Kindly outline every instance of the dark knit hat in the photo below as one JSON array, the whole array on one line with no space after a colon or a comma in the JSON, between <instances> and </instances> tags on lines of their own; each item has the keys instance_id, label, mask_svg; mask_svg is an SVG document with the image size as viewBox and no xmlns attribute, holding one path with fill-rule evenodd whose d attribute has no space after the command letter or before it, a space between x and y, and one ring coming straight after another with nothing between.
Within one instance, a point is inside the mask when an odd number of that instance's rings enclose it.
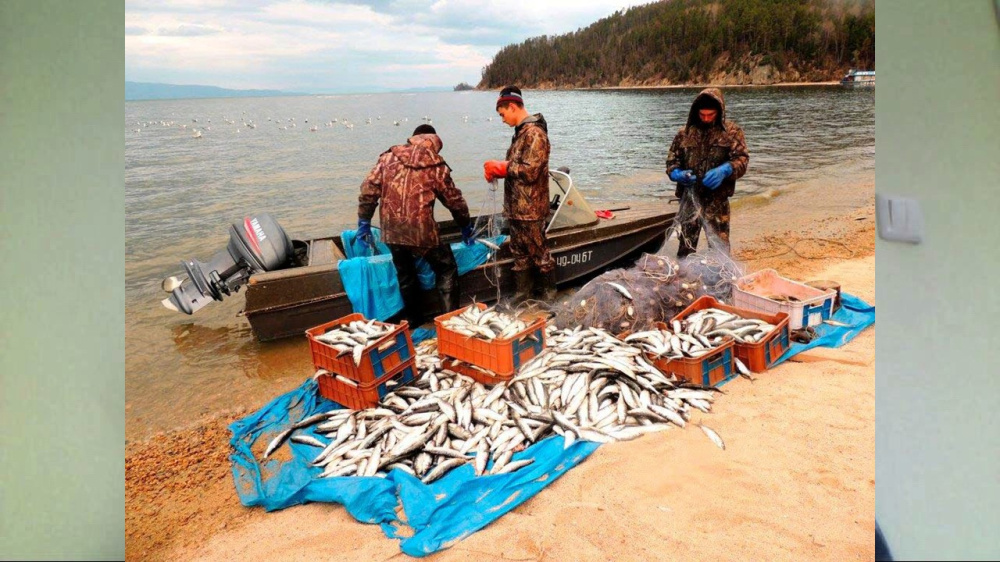
<instances>
[{"instance_id":1,"label":"dark knit hat","mask_svg":"<svg viewBox=\"0 0 1000 562\"><path fill-rule=\"evenodd\" d=\"M502 89L496 103L498 108L502 103L513 102L520 104L522 106L524 104L521 91L517 86L508 86Z\"/></svg>"},{"instance_id":2,"label":"dark knit hat","mask_svg":"<svg viewBox=\"0 0 1000 562\"><path fill-rule=\"evenodd\" d=\"M436 131L434 127L428 124L421 124L414 129L412 136L420 135L425 134L436 134Z\"/></svg>"}]
</instances>

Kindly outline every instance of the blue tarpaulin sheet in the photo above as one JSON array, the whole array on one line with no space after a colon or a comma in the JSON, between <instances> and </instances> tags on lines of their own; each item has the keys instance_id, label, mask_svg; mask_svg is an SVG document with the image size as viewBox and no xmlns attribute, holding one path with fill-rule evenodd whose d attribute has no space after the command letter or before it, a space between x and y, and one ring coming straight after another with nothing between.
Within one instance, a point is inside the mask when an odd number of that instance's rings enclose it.
<instances>
[{"instance_id":1,"label":"blue tarpaulin sheet","mask_svg":"<svg viewBox=\"0 0 1000 562\"><path fill-rule=\"evenodd\" d=\"M797 354L817 346L840 347L850 341L866 328L875 323L875 307L869 305L857 297L846 293L841 293L841 308L833 315L832 319L840 323L847 324L847 327L824 324L813 327L819 337L806 344L792 343L789 348L774 364L774 367Z\"/></svg>"},{"instance_id":2,"label":"blue tarpaulin sheet","mask_svg":"<svg viewBox=\"0 0 1000 562\"><path fill-rule=\"evenodd\" d=\"M372 255L371 247L356 238L356 230L342 231L342 239L347 259L339 261L339 271L345 290L355 312L363 314L367 319L387 320L401 310L403 305L396 274L389 248L382 242L380 229L372 228L373 237L376 243L376 255ZM460 276L486 262L490 255L490 248L479 242L469 246L459 241L451 245ZM436 275L425 260L417 259L416 264L421 289L428 290L435 288ZM490 240L499 246L507 237L500 236Z\"/></svg>"},{"instance_id":3,"label":"blue tarpaulin sheet","mask_svg":"<svg viewBox=\"0 0 1000 562\"><path fill-rule=\"evenodd\" d=\"M232 471L238 495L244 506L263 506L268 512L308 502L340 502L357 521L380 524L386 536L400 540L401 551L412 556L423 556L448 547L485 526L536 494L597 449L598 443L577 441L564 451L561 436L554 436L535 444L514 456L514 460L533 458L535 462L511 474L475 477L471 464L453 470L440 480L428 485L396 469L386 477L347 477L316 479L322 469L309 466L310 461L320 452L318 448L288 441L267 460L259 461L263 450L275 435L301 419L340 407L317 394L317 383L310 379L297 389L275 399L254 414L232 424ZM836 347L842 346L875 321L875 309L852 295L842 294L842 307L832 318L851 327L823 325L815 329L821 336L808 345L794 344L778 362L817 345ZM419 334L421 338L432 336L428 330ZM322 439L307 427L306 434ZM402 518L397 513L397 505L402 507ZM251 446L259 452L256 457L251 451Z\"/></svg>"}]
</instances>

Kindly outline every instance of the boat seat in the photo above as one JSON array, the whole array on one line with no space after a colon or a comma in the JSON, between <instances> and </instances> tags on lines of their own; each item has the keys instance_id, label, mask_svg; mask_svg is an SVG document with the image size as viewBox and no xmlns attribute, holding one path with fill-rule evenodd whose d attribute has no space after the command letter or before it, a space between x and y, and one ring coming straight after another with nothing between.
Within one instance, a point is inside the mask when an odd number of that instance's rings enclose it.
<instances>
[{"instance_id":1,"label":"boat seat","mask_svg":"<svg viewBox=\"0 0 1000 562\"><path fill-rule=\"evenodd\" d=\"M346 257L336 244L333 239L320 239L311 241L309 259L308 265L312 266L315 265L334 264L346 258Z\"/></svg>"}]
</instances>

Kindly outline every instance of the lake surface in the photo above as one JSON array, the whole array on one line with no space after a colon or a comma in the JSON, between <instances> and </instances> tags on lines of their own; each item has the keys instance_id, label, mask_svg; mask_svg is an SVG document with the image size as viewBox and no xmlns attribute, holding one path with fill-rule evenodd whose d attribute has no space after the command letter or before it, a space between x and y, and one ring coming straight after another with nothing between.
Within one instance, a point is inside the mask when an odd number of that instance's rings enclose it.
<instances>
[{"instance_id":1,"label":"lake surface","mask_svg":"<svg viewBox=\"0 0 1000 562\"><path fill-rule=\"evenodd\" d=\"M162 308L161 278L180 271L180 261L190 258L207 259L228 244L227 225L251 212L270 212L293 239L333 234L356 226L358 188L382 151L405 140L416 126L430 120L445 144L442 152L474 215L487 203L487 186L482 177L482 161L503 158L513 133L494 113L495 92L457 92L126 102L125 190L126 202L126 438L131 439L194 423L200 416L238 407L253 407L300 384L313 371L304 337L262 344L253 339L248 322L238 314L243 305L243 292L188 316ZM526 92L527 109L544 114L549 126L552 168L567 166L580 190L594 202L666 200L674 191L663 172L667 148L685 119L698 89ZM737 197L772 196L809 183L830 181L831 189L842 188L845 178L875 174L875 90L850 90L833 87L727 88L727 117L744 128L750 155L749 171L737 186ZM438 204L439 218L450 217Z\"/></svg>"}]
</instances>

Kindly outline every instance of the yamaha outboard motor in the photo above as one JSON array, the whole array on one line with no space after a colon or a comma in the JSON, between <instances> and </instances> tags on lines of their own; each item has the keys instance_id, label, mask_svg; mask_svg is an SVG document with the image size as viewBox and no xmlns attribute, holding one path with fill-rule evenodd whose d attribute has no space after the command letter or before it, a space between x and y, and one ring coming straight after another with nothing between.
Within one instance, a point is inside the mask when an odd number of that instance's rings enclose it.
<instances>
[{"instance_id":1,"label":"yamaha outboard motor","mask_svg":"<svg viewBox=\"0 0 1000 562\"><path fill-rule=\"evenodd\" d=\"M266 213L245 217L242 222L235 222L230 225L230 240L226 249L217 253L206 263L195 260L181 262L188 278L169 277L164 280L161 287L171 295L161 302L167 309L192 314L213 300L221 301L224 297L239 289L255 273L280 269L286 265L293 252L292 243L280 225Z\"/></svg>"}]
</instances>

